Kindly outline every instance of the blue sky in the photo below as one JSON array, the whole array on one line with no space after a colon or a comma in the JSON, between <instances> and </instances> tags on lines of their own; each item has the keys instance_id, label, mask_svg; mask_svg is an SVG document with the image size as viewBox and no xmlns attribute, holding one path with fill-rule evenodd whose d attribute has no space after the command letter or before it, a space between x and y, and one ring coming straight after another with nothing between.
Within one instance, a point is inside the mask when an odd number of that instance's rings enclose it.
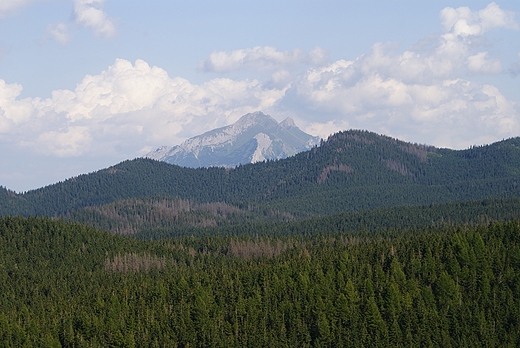
<instances>
[{"instance_id":1,"label":"blue sky","mask_svg":"<svg viewBox=\"0 0 520 348\"><path fill-rule=\"evenodd\" d=\"M306 132L324 137L337 131L351 128L365 129L407 141L459 149L520 135L520 41L520 2L516 1L305 1L230 1L0 0L0 185L18 191L33 189L140 156L162 145L175 145L190 137L234 122L245 113L261 110L280 121L289 116Z\"/></svg>"}]
</instances>

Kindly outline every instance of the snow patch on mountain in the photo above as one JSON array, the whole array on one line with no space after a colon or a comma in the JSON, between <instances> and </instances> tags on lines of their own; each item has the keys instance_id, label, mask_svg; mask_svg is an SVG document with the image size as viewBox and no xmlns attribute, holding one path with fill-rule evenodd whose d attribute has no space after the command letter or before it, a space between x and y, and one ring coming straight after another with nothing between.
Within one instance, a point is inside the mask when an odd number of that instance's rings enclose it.
<instances>
[{"instance_id":1,"label":"snow patch on mountain","mask_svg":"<svg viewBox=\"0 0 520 348\"><path fill-rule=\"evenodd\" d=\"M251 158L251 163L261 162L266 160L266 157L264 156L270 148L272 142L269 136L263 133L258 133L254 138L257 142L257 147Z\"/></svg>"}]
</instances>

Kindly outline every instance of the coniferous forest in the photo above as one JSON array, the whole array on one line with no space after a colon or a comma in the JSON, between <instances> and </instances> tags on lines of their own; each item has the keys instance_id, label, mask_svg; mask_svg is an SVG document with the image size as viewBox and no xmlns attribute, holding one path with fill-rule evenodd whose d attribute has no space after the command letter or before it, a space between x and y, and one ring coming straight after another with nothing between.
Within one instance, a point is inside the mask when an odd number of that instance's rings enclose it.
<instances>
[{"instance_id":1,"label":"coniferous forest","mask_svg":"<svg viewBox=\"0 0 520 348\"><path fill-rule=\"evenodd\" d=\"M520 172L520 138L458 151L413 144L363 131L349 131L336 134L316 148L287 159L229 168L183 168L150 160L138 159L21 194L0 187L0 347L385 347L389 346L438 347L520 347Z\"/></svg>"},{"instance_id":2,"label":"coniferous forest","mask_svg":"<svg viewBox=\"0 0 520 348\"><path fill-rule=\"evenodd\" d=\"M366 234L325 232L306 236L299 235L271 237L205 235L146 242L109 234L81 225L42 218L7 217L0 220L0 273L2 288L0 323L0 344L4 346L95 347L179 347L220 346L224 347L307 346L472 346L519 346L520 338L520 221L499 222L476 226L432 228Z\"/></svg>"}]
</instances>

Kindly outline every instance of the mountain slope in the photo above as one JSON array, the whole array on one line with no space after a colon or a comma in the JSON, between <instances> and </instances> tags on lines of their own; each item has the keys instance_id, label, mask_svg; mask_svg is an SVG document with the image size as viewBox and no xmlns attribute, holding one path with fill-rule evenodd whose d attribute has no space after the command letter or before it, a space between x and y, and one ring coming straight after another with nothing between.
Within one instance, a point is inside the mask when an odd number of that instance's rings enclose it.
<instances>
[{"instance_id":1,"label":"mountain slope","mask_svg":"<svg viewBox=\"0 0 520 348\"><path fill-rule=\"evenodd\" d=\"M148 159L126 161L104 170L70 179L60 183L18 195L7 191L0 195L0 214L49 215L61 214L87 206L97 206L128 198L160 196L176 197L200 203L209 202L223 202L244 208L253 207L258 211L262 210L284 212L300 217L405 205L415 205L496 197L520 197L520 138L514 138L485 146L459 151L416 145L364 131L346 131L332 136L320 146L286 159L238 166L232 169L218 168L184 168Z\"/></svg>"},{"instance_id":2,"label":"mountain slope","mask_svg":"<svg viewBox=\"0 0 520 348\"><path fill-rule=\"evenodd\" d=\"M212 203L198 204L174 198L139 198L122 200L102 206L88 207L59 216L64 220L78 222L117 234L130 235L147 240L186 236L209 235L242 235L247 234L253 236L310 235L333 231L341 233L364 231L368 233L396 231L400 229L415 229L461 225L469 225L486 224L492 221L506 221L512 219L520 219L520 197L503 198L465 201L412 206L404 206L347 212L299 220L295 220L288 214L278 214L274 211L253 211L222 203Z\"/></svg>"},{"instance_id":3,"label":"mountain slope","mask_svg":"<svg viewBox=\"0 0 520 348\"><path fill-rule=\"evenodd\" d=\"M181 166L195 168L216 166L233 167L240 164L254 163L266 160L274 160L288 157L311 148L319 143L319 138L304 133L295 125L293 120L288 118L279 123L271 117L260 112L256 112L244 116L232 125L213 130L187 140L180 145L172 147L164 146L147 154L145 157Z\"/></svg>"}]
</instances>

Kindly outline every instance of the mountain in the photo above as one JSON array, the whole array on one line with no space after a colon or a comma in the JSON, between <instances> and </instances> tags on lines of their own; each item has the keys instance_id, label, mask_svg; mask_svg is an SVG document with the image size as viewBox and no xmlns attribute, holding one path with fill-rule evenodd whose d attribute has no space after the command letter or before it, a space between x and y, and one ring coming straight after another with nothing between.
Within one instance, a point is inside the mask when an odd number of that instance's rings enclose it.
<instances>
[{"instance_id":1,"label":"mountain","mask_svg":"<svg viewBox=\"0 0 520 348\"><path fill-rule=\"evenodd\" d=\"M309 149L318 144L320 139L305 133L299 129L290 117L279 123L271 117L260 112L243 115L235 124L213 130L189 139L177 146L163 146L149 153L144 157L182 166L194 168L215 166L234 167L240 164L253 163L269 160L275 160L288 157Z\"/></svg>"},{"instance_id":2,"label":"mountain","mask_svg":"<svg viewBox=\"0 0 520 348\"><path fill-rule=\"evenodd\" d=\"M282 160L239 165L234 168L189 168L141 158L21 194L0 187L0 215L49 215L45 217L0 216L0 334L2 346L84 347L213 346L325 346L473 346L476 341L487 347L520 345L520 137L459 151L408 143L365 131L351 130L333 135L319 146ZM135 238L126 238L115 234L129 234Z\"/></svg>"},{"instance_id":3,"label":"mountain","mask_svg":"<svg viewBox=\"0 0 520 348\"><path fill-rule=\"evenodd\" d=\"M504 197L520 197L520 138L512 138L489 145L462 150L450 150L409 143L366 131L350 130L333 135L319 146L285 159L238 166L234 168L185 168L149 159L127 161L97 172L72 178L53 185L19 194L0 188L0 215L58 215L89 206L99 206L125 199L144 197L175 197L198 204L221 202L268 216L272 214L279 216L285 215L300 218L372 209Z\"/></svg>"}]
</instances>

